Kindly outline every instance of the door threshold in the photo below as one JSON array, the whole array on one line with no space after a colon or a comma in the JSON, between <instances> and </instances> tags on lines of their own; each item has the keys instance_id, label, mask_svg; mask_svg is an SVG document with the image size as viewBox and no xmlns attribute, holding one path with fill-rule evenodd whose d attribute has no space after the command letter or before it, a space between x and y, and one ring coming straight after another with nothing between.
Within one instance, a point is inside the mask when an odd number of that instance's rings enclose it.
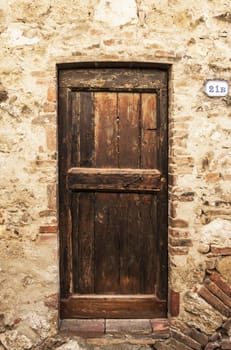
<instances>
[{"instance_id":1,"label":"door threshold","mask_svg":"<svg viewBox=\"0 0 231 350\"><path fill-rule=\"evenodd\" d=\"M147 344L153 344L154 339L167 339L170 335L170 330L169 323L167 319L64 319L60 321L60 333L67 335L73 335L78 336L84 338L105 338L105 342L107 341L107 337L113 336L114 340L118 339L118 341L125 339L129 339L133 341L140 339L145 340L146 338Z\"/></svg>"}]
</instances>

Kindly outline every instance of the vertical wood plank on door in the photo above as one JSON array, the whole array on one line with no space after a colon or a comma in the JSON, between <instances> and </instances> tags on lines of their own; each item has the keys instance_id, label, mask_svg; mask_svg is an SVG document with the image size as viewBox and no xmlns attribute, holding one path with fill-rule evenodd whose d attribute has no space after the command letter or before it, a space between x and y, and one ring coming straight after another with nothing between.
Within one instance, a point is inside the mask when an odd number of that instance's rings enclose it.
<instances>
[{"instance_id":1,"label":"vertical wood plank on door","mask_svg":"<svg viewBox=\"0 0 231 350\"><path fill-rule=\"evenodd\" d=\"M140 142L139 138L140 134L140 124L139 117L140 111L140 93L118 93L118 112L119 134L119 166L122 168L130 167L139 168L140 166Z\"/></svg>"},{"instance_id":2,"label":"vertical wood plank on door","mask_svg":"<svg viewBox=\"0 0 231 350\"><path fill-rule=\"evenodd\" d=\"M116 225L118 215L119 201L119 197L117 193L96 193L95 196L95 293L114 293L118 291L119 271L119 240L118 229Z\"/></svg>"},{"instance_id":3,"label":"vertical wood plank on door","mask_svg":"<svg viewBox=\"0 0 231 350\"><path fill-rule=\"evenodd\" d=\"M121 209L120 226L121 227L120 234L120 292L123 294L133 294L140 293L140 277L141 267L140 262L141 257L140 254L142 254L140 245L143 238L140 234L140 199L138 194L126 193L124 194L120 194Z\"/></svg>"},{"instance_id":4,"label":"vertical wood plank on door","mask_svg":"<svg viewBox=\"0 0 231 350\"><path fill-rule=\"evenodd\" d=\"M71 225L69 205L69 194L67 194L66 181L66 172L69 166L70 162L70 144L69 137L70 121L70 117L69 113L71 100L70 90L66 88L59 88L59 111L58 115L59 121L59 150L59 182L60 186L59 199L59 225L62 232L65 230L66 235L60 235L61 257L60 261L61 289L61 297L67 297L70 292L70 272L71 268L70 263L70 258L69 254L70 250L70 235Z\"/></svg>"},{"instance_id":5,"label":"vertical wood plank on door","mask_svg":"<svg viewBox=\"0 0 231 350\"><path fill-rule=\"evenodd\" d=\"M80 166L85 167L89 166L90 168L93 164L94 160L93 161L94 153L94 122L93 97L93 93L89 92L81 92L80 95L80 152Z\"/></svg>"},{"instance_id":6,"label":"vertical wood plank on door","mask_svg":"<svg viewBox=\"0 0 231 350\"><path fill-rule=\"evenodd\" d=\"M165 299L168 292L168 267L167 263L168 259L168 254L167 247L168 243L167 228L168 226L166 218L168 217L168 178L168 136L167 111L168 106L166 102L168 93L167 89L161 89L159 93L161 104L160 102L159 113L160 114L159 121L159 145L158 143L159 151L159 163L158 165L163 177L165 177L165 181L162 185L162 188L158 195L158 233L159 247L158 252L159 256L158 261L157 290L157 296L161 299Z\"/></svg>"},{"instance_id":7,"label":"vertical wood plank on door","mask_svg":"<svg viewBox=\"0 0 231 350\"><path fill-rule=\"evenodd\" d=\"M80 154L79 150L80 140L79 126L80 122L80 94L77 92L72 91L71 94L71 107L70 111L71 115L70 139L71 145L71 162L70 166L79 166L80 164Z\"/></svg>"},{"instance_id":8,"label":"vertical wood plank on door","mask_svg":"<svg viewBox=\"0 0 231 350\"><path fill-rule=\"evenodd\" d=\"M71 231L72 249L72 285L73 291L71 292L75 292L78 290L79 280L79 241L80 237L79 236L80 234L78 222L79 222L79 193L75 192L74 191L71 195L70 201L71 221L72 233Z\"/></svg>"},{"instance_id":9,"label":"vertical wood plank on door","mask_svg":"<svg viewBox=\"0 0 231 350\"><path fill-rule=\"evenodd\" d=\"M158 141L157 134L157 114L156 97L156 93L143 93L141 99L141 123L142 127L141 132L141 162L142 168L157 168L157 145Z\"/></svg>"},{"instance_id":10,"label":"vertical wood plank on door","mask_svg":"<svg viewBox=\"0 0 231 350\"><path fill-rule=\"evenodd\" d=\"M151 195L148 194L140 196L140 200L141 205L140 208L140 214L141 218L140 233L142 240L140 252L141 260L141 264L142 268L140 277L141 279L141 286L140 293L151 294L155 292L156 277L157 269L157 244L158 246L157 237L157 206L156 195Z\"/></svg>"},{"instance_id":11,"label":"vertical wood plank on door","mask_svg":"<svg viewBox=\"0 0 231 350\"><path fill-rule=\"evenodd\" d=\"M118 167L118 144L117 113L117 94L112 92L97 92L94 94L95 108L95 163L96 167Z\"/></svg>"},{"instance_id":12,"label":"vertical wood plank on door","mask_svg":"<svg viewBox=\"0 0 231 350\"><path fill-rule=\"evenodd\" d=\"M94 193L73 193L73 202L72 209L73 215L72 221L73 231L72 235L73 247L73 274L74 292L79 293L85 294L94 292Z\"/></svg>"}]
</instances>

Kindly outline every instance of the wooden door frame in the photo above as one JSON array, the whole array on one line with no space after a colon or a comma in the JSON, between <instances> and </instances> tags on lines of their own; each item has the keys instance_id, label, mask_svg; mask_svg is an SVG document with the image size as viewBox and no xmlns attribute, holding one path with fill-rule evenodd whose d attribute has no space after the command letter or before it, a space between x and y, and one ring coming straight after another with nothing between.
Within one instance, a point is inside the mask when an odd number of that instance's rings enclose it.
<instances>
[{"instance_id":1,"label":"wooden door frame","mask_svg":"<svg viewBox=\"0 0 231 350\"><path fill-rule=\"evenodd\" d=\"M79 62L77 63L65 63L57 64L57 76L59 81L59 72L64 70L73 69L85 69L110 68L120 68L132 70L133 69L157 69L165 71L167 74L167 80L169 79L168 74L170 66L169 64L160 64L148 62ZM165 174L166 181L167 181L168 167L168 132L166 131L165 135L162 136L167 138L164 141L166 149L165 150L166 155L163 157L165 157L163 173ZM166 225L162 228L165 232L166 239L166 243L163 249L162 254L168 254L167 249L167 229ZM62 265L65 258L62 253L62 249L60 249L60 267L59 265L60 272L60 276L62 276L61 271L63 271ZM64 296L67 297L67 291L60 290L60 299ZM166 114L166 120L168 115L168 105L165 105L165 110L161 112ZM60 247L62 247L63 238L59 232ZM166 213L168 209L168 198L165 197L166 207ZM59 119L60 111L60 106L58 106L58 126L60 123ZM163 274L166 274L166 266L163 269ZM165 293L166 299L168 296L168 292L166 289ZM162 186L167 186L168 182L164 182ZM167 286L166 280L162 282ZM168 102L168 96L169 95L165 96ZM167 86L166 93L167 95L168 87ZM166 278L168 278L168 270ZM59 206L58 209L59 212ZM60 211L59 214L60 217ZM61 277L60 280L61 283ZM161 283L161 281L158 282Z\"/></svg>"}]
</instances>

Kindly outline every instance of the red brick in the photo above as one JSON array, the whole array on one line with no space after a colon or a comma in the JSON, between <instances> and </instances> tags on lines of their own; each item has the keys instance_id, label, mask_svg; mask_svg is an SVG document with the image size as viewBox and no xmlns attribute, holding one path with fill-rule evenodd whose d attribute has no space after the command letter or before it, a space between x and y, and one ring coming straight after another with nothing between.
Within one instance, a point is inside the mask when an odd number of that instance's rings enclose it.
<instances>
[{"instance_id":1,"label":"red brick","mask_svg":"<svg viewBox=\"0 0 231 350\"><path fill-rule=\"evenodd\" d=\"M230 308L231 308L231 298L228 297L216 284L209 279L206 279L204 282L205 286L215 295L226 305Z\"/></svg>"},{"instance_id":2,"label":"red brick","mask_svg":"<svg viewBox=\"0 0 231 350\"><path fill-rule=\"evenodd\" d=\"M151 320L150 321L152 326L153 336L155 338L162 339L160 338L165 339L170 337L170 328L168 320L164 319L153 319Z\"/></svg>"},{"instance_id":3,"label":"red brick","mask_svg":"<svg viewBox=\"0 0 231 350\"><path fill-rule=\"evenodd\" d=\"M46 113L55 112L56 108L56 105L53 103L45 103L43 106L43 111Z\"/></svg>"},{"instance_id":4,"label":"red brick","mask_svg":"<svg viewBox=\"0 0 231 350\"><path fill-rule=\"evenodd\" d=\"M169 229L169 231L170 236L171 236L175 238L185 239L188 238L189 234L189 232L181 229L176 229L173 228Z\"/></svg>"},{"instance_id":5,"label":"red brick","mask_svg":"<svg viewBox=\"0 0 231 350\"><path fill-rule=\"evenodd\" d=\"M188 226L188 222L182 219L178 219L172 218L170 220L170 225L174 228L187 228Z\"/></svg>"},{"instance_id":6,"label":"red brick","mask_svg":"<svg viewBox=\"0 0 231 350\"><path fill-rule=\"evenodd\" d=\"M211 350L220 349L220 344L217 342L212 342L208 343L205 347L205 350Z\"/></svg>"},{"instance_id":7,"label":"red brick","mask_svg":"<svg viewBox=\"0 0 231 350\"><path fill-rule=\"evenodd\" d=\"M56 129L53 127L46 127L46 138L47 148L51 151L56 151L57 144L56 143Z\"/></svg>"},{"instance_id":8,"label":"red brick","mask_svg":"<svg viewBox=\"0 0 231 350\"><path fill-rule=\"evenodd\" d=\"M178 180L178 176L177 176L173 174L169 174L168 177L168 181L169 185L175 186L176 185Z\"/></svg>"},{"instance_id":9,"label":"red brick","mask_svg":"<svg viewBox=\"0 0 231 350\"><path fill-rule=\"evenodd\" d=\"M212 342L214 342L218 340L220 336L219 332L215 332L209 337L209 341Z\"/></svg>"},{"instance_id":10,"label":"red brick","mask_svg":"<svg viewBox=\"0 0 231 350\"><path fill-rule=\"evenodd\" d=\"M65 332L72 333L72 332L76 335L85 335L90 336L100 334L104 334L105 328L105 323L104 319L93 319L89 320L79 319L67 319L61 321L61 332Z\"/></svg>"},{"instance_id":11,"label":"red brick","mask_svg":"<svg viewBox=\"0 0 231 350\"><path fill-rule=\"evenodd\" d=\"M171 350L192 350L192 348L188 346L185 344L184 344L173 338L172 337L168 344L170 346Z\"/></svg>"},{"instance_id":12,"label":"red brick","mask_svg":"<svg viewBox=\"0 0 231 350\"><path fill-rule=\"evenodd\" d=\"M221 256L224 255L231 255L231 247L219 247L212 245L211 246L211 254L214 255L218 256L221 255Z\"/></svg>"},{"instance_id":13,"label":"red brick","mask_svg":"<svg viewBox=\"0 0 231 350\"><path fill-rule=\"evenodd\" d=\"M180 342L188 346L193 349L197 350L201 350L201 344L191 338L186 335L185 335L177 330L172 328L171 331L171 333L173 337L174 338Z\"/></svg>"},{"instance_id":14,"label":"red brick","mask_svg":"<svg viewBox=\"0 0 231 350\"><path fill-rule=\"evenodd\" d=\"M205 178L206 181L211 183L215 183L219 181L220 179L220 174L218 173L210 173L206 175Z\"/></svg>"},{"instance_id":15,"label":"red brick","mask_svg":"<svg viewBox=\"0 0 231 350\"><path fill-rule=\"evenodd\" d=\"M179 200L182 202L189 202L194 200L195 193L193 192L184 192L179 195Z\"/></svg>"},{"instance_id":16,"label":"red brick","mask_svg":"<svg viewBox=\"0 0 231 350\"><path fill-rule=\"evenodd\" d=\"M231 340L229 339L224 339L226 340L222 340L221 345L221 349L225 349L230 350L231 348Z\"/></svg>"},{"instance_id":17,"label":"red brick","mask_svg":"<svg viewBox=\"0 0 231 350\"><path fill-rule=\"evenodd\" d=\"M180 307L180 296L179 292L176 292L172 290L170 290L169 301L169 303L170 313L172 317L177 317L179 315Z\"/></svg>"},{"instance_id":18,"label":"red brick","mask_svg":"<svg viewBox=\"0 0 231 350\"><path fill-rule=\"evenodd\" d=\"M150 334L152 331L151 324L149 320L145 319L128 319L130 320L122 319L107 319L106 322L106 333L137 333Z\"/></svg>"},{"instance_id":19,"label":"red brick","mask_svg":"<svg viewBox=\"0 0 231 350\"><path fill-rule=\"evenodd\" d=\"M221 301L206 288L203 286L198 290L198 294L204 299L212 306L223 315L227 317L230 317L230 309Z\"/></svg>"},{"instance_id":20,"label":"red brick","mask_svg":"<svg viewBox=\"0 0 231 350\"><path fill-rule=\"evenodd\" d=\"M183 324L177 324L178 328L186 335L193 339L197 342L204 346L208 343L208 336L200 331L192 327L188 327L187 325Z\"/></svg>"},{"instance_id":21,"label":"red brick","mask_svg":"<svg viewBox=\"0 0 231 350\"><path fill-rule=\"evenodd\" d=\"M44 301L45 306L46 306L50 309L57 309L58 307L58 295L59 294L56 293L52 294L46 297L46 299Z\"/></svg>"},{"instance_id":22,"label":"red brick","mask_svg":"<svg viewBox=\"0 0 231 350\"><path fill-rule=\"evenodd\" d=\"M40 211L39 214L40 217L55 217L57 213L56 212L55 210L48 209L46 210Z\"/></svg>"},{"instance_id":23,"label":"red brick","mask_svg":"<svg viewBox=\"0 0 231 350\"><path fill-rule=\"evenodd\" d=\"M174 201L175 202L171 202L170 209L170 215L172 218L176 218L177 216L177 210L178 202Z\"/></svg>"},{"instance_id":24,"label":"red brick","mask_svg":"<svg viewBox=\"0 0 231 350\"><path fill-rule=\"evenodd\" d=\"M39 231L41 233L57 233L57 225L53 226L52 226L46 225L48 226L40 226Z\"/></svg>"},{"instance_id":25,"label":"red brick","mask_svg":"<svg viewBox=\"0 0 231 350\"><path fill-rule=\"evenodd\" d=\"M182 247L183 246L189 247L192 246L192 240L190 239L186 239L174 238L170 238L169 241L170 245L175 247L178 246Z\"/></svg>"},{"instance_id":26,"label":"red brick","mask_svg":"<svg viewBox=\"0 0 231 350\"><path fill-rule=\"evenodd\" d=\"M22 318L18 317L20 318L16 318L13 322L14 326L15 325L19 324L22 320Z\"/></svg>"},{"instance_id":27,"label":"red brick","mask_svg":"<svg viewBox=\"0 0 231 350\"><path fill-rule=\"evenodd\" d=\"M187 255L189 251L188 247L173 247L169 245L168 251L169 249L169 254L174 255Z\"/></svg>"},{"instance_id":28,"label":"red brick","mask_svg":"<svg viewBox=\"0 0 231 350\"><path fill-rule=\"evenodd\" d=\"M180 156L182 157L178 156L180 157L173 157L173 159L172 159L174 164L176 164L176 165L181 167L184 166L192 168L194 164L194 158L190 156Z\"/></svg>"},{"instance_id":29,"label":"red brick","mask_svg":"<svg viewBox=\"0 0 231 350\"><path fill-rule=\"evenodd\" d=\"M158 350L173 350L171 346L169 346L166 344L162 342L157 342L155 345L155 349Z\"/></svg>"},{"instance_id":30,"label":"red brick","mask_svg":"<svg viewBox=\"0 0 231 350\"><path fill-rule=\"evenodd\" d=\"M103 44L107 46L111 46L115 44L115 40L113 39L108 39L110 40L105 40L104 39Z\"/></svg>"},{"instance_id":31,"label":"red brick","mask_svg":"<svg viewBox=\"0 0 231 350\"><path fill-rule=\"evenodd\" d=\"M172 50L168 51L162 50L156 50L155 55L157 57L173 58L177 57L176 56L176 53L173 51Z\"/></svg>"},{"instance_id":32,"label":"red brick","mask_svg":"<svg viewBox=\"0 0 231 350\"><path fill-rule=\"evenodd\" d=\"M231 298L231 289L227 283L223 281L221 277L217 273L213 272L210 276L210 279L225 293Z\"/></svg>"},{"instance_id":33,"label":"red brick","mask_svg":"<svg viewBox=\"0 0 231 350\"><path fill-rule=\"evenodd\" d=\"M51 102L55 102L56 100L56 91L55 87L51 86L49 88L48 86L47 95L47 101Z\"/></svg>"},{"instance_id":34,"label":"red brick","mask_svg":"<svg viewBox=\"0 0 231 350\"><path fill-rule=\"evenodd\" d=\"M44 234L39 234L37 238L37 243L40 244L41 242L41 244L45 243L43 244L49 243L53 243L57 241L57 236L53 234L48 233L50 234L42 233Z\"/></svg>"}]
</instances>

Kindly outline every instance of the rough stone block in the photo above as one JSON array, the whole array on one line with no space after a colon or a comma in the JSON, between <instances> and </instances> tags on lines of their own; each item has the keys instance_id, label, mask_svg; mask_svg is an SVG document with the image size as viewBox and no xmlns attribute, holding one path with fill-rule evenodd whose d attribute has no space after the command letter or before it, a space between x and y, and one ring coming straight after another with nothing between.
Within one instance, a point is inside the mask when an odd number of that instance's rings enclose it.
<instances>
[{"instance_id":1,"label":"rough stone block","mask_svg":"<svg viewBox=\"0 0 231 350\"><path fill-rule=\"evenodd\" d=\"M122 319L107 319L106 321L106 325L105 330L106 328L106 333L135 333L142 334L140 333L146 334L150 334L152 331L150 320L140 319L142 320L136 319L132 319L128 320Z\"/></svg>"},{"instance_id":2,"label":"rough stone block","mask_svg":"<svg viewBox=\"0 0 231 350\"><path fill-rule=\"evenodd\" d=\"M231 290L230 285L231 287L231 268L230 270L231 262L231 256L225 256L220 259L219 259L216 267L218 272L221 274L221 278L223 278L227 286L226 289L228 291L225 293L231 297ZM229 292L228 290L229 288Z\"/></svg>"},{"instance_id":3,"label":"rough stone block","mask_svg":"<svg viewBox=\"0 0 231 350\"><path fill-rule=\"evenodd\" d=\"M83 319L67 319L61 321L61 332L68 333L73 333L77 335L85 335L83 334L90 336L98 334L104 334L105 328L105 323L104 319L91 319L87 320Z\"/></svg>"}]
</instances>

